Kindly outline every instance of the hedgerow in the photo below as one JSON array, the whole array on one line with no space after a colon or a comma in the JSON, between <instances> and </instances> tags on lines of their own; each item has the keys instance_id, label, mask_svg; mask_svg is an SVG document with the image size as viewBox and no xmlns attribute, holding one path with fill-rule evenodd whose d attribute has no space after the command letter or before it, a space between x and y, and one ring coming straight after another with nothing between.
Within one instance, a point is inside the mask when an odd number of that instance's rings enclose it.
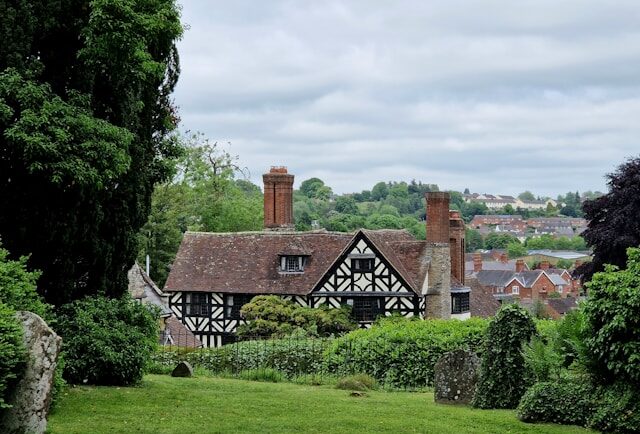
<instances>
[{"instance_id":1,"label":"hedgerow","mask_svg":"<svg viewBox=\"0 0 640 434\"><path fill-rule=\"evenodd\" d=\"M518 418L525 422L545 422L585 426L594 410L593 396L594 392L593 388L587 381L559 382L540 382L529 388L523 396L517 410Z\"/></svg>"},{"instance_id":2,"label":"hedgerow","mask_svg":"<svg viewBox=\"0 0 640 434\"><path fill-rule=\"evenodd\" d=\"M483 343L483 338L487 325L487 320L474 318L466 321L446 320L411 320L386 319L371 328L354 331L333 341L326 355L328 370L339 375L347 375L355 373L367 373L386 386L402 388L418 388L432 385L434 376L433 369L437 361L444 353L461 348L467 348L480 353Z\"/></svg>"}]
</instances>

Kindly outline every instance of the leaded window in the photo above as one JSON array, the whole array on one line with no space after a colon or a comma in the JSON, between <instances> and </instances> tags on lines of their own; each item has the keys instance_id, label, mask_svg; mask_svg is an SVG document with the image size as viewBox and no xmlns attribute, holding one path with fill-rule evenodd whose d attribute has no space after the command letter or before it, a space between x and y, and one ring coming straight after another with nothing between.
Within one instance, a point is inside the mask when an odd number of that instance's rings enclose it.
<instances>
[{"instance_id":1,"label":"leaded window","mask_svg":"<svg viewBox=\"0 0 640 434\"><path fill-rule=\"evenodd\" d=\"M280 268L282 272L294 273L303 272L305 263L305 256L282 256L280 260Z\"/></svg>"},{"instance_id":2,"label":"leaded window","mask_svg":"<svg viewBox=\"0 0 640 434\"><path fill-rule=\"evenodd\" d=\"M373 272L374 268L374 258L353 258L352 261L352 267L354 272L361 272L359 273L368 272Z\"/></svg>"},{"instance_id":3,"label":"leaded window","mask_svg":"<svg viewBox=\"0 0 640 434\"><path fill-rule=\"evenodd\" d=\"M226 296L226 317L229 319L241 319L241 307L250 302L254 295L244 294L234 294Z\"/></svg>"},{"instance_id":4,"label":"leaded window","mask_svg":"<svg viewBox=\"0 0 640 434\"><path fill-rule=\"evenodd\" d=\"M373 322L379 316L383 315L382 300L378 297L358 297L348 301L348 304L352 306L352 313L356 322Z\"/></svg>"},{"instance_id":5,"label":"leaded window","mask_svg":"<svg viewBox=\"0 0 640 434\"><path fill-rule=\"evenodd\" d=\"M465 313L470 311L469 296L469 292L464 293L457 293L451 295L452 307L452 314L458 314Z\"/></svg>"},{"instance_id":6,"label":"leaded window","mask_svg":"<svg viewBox=\"0 0 640 434\"><path fill-rule=\"evenodd\" d=\"M188 316L208 317L210 312L210 308L208 300L208 294L200 293L186 293L186 312Z\"/></svg>"}]
</instances>

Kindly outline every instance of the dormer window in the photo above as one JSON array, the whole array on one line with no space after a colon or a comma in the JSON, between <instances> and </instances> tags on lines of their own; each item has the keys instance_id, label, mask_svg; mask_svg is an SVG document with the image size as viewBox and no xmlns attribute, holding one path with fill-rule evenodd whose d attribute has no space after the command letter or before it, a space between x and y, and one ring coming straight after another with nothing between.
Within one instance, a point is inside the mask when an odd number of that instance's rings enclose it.
<instances>
[{"instance_id":1,"label":"dormer window","mask_svg":"<svg viewBox=\"0 0 640 434\"><path fill-rule=\"evenodd\" d=\"M372 272L374 268L374 258L352 258L352 267L354 272L364 273L368 272Z\"/></svg>"},{"instance_id":2,"label":"dormer window","mask_svg":"<svg viewBox=\"0 0 640 434\"><path fill-rule=\"evenodd\" d=\"M285 256L281 256L280 261L280 271L287 273L300 273L304 272L305 260L305 256L296 256L289 255Z\"/></svg>"}]
</instances>

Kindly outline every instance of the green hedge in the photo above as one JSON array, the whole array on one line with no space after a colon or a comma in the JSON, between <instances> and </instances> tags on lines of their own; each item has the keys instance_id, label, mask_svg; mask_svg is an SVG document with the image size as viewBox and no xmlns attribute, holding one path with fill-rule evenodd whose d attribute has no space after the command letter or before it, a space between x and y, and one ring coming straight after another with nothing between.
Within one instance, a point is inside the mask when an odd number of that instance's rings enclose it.
<instances>
[{"instance_id":1,"label":"green hedge","mask_svg":"<svg viewBox=\"0 0 640 434\"><path fill-rule=\"evenodd\" d=\"M529 388L523 396L517 410L518 418L525 422L546 422L573 425L586 425L594 409L592 396L594 392L588 382L540 382Z\"/></svg>"},{"instance_id":2,"label":"green hedge","mask_svg":"<svg viewBox=\"0 0 640 434\"><path fill-rule=\"evenodd\" d=\"M596 429L602 432L608 433L631 434L640 432L640 392L635 386L630 384L616 383L599 389L595 395L599 397L594 404L596 409L593 413L588 423L589 427Z\"/></svg>"},{"instance_id":3,"label":"green hedge","mask_svg":"<svg viewBox=\"0 0 640 434\"><path fill-rule=\"evenodd\" d=\"M313 339L293 338L291 339L277 339L239 342L234 344L226 345L219 348L201 349L191 351L171 350L161 349L151 357L158 370L161 367L173 367L180 361L187 361L194 367L202 367L214 373L223 373L228 372L237 373L248 370L267 368L277 369L290 379L298 375L318 373L324 371L324 353L330 341L325 339Z\"/></svg>"},{"instance_id":4,"label":"green hedge","mask_svg":"<svg viewBox=\"0 0 640 434\"><path fill-rule=\"evenodd\" d=\"M433 368L437 361L444 353L461 348L468 348L480 353L487 324L487 320L474 318L466 321L448 320L412 320L386 319L369 329L357 330L335 340L327 352L326 357L329 371L338 375L347 375L355 373L367 373L381 383L391 387L408 388L418 388L432 385L434 376Z\"/></svg>"}]
</instances>

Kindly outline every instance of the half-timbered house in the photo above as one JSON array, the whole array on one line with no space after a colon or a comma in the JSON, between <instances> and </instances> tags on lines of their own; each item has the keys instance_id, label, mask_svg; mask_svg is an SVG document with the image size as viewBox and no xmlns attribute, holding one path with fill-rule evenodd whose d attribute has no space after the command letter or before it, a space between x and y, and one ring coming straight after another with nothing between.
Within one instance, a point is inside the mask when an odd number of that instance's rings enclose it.
<instances>
[{"instance_id":1,"label":"half-timbered house","mask_svg":"<svg viewBox=\"0 0 640 434\"><path fill-rule=\"evenodd\" d=\"M265 230L260 232L226 233L186 232L164 289L169 294L169 305L175 316L207 346L218 346L235 339L235 330L242 321L240 309L256 295L274 294L308 307L350 305L355 319L365 328L378 317L397 313L407 317L467 318L469 314L469 288L464 285L464 227L458 213L449 211L449 193L427 193L427 240L418 240L406 230L360 230L352 234L324 231L296 232L293 228L292 195L293 177L282 168L273 168L265 177Z\"/></svg>"}]
</instances>

